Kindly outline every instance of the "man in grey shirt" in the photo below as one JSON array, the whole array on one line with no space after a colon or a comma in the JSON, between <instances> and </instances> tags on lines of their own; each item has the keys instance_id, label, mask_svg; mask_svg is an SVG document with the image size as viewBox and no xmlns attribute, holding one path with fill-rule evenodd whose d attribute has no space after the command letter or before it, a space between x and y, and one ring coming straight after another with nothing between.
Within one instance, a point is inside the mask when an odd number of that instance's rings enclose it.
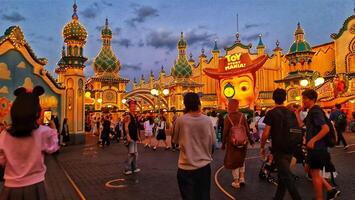
<instances>
[{"instance_id":1,"label":"man in grey shirt","mask_svg":"<svg viewBox=\"0 0 355 200\"><path fill-rule=\"evenodd\" d=\"M174 136L173 141L180 146L180 153L178 163L178 170L177 175L179 187L181 195L184 200L210 200L211 171L210 163L212 160L212 156L213 146L216 141L215 132L211 120L205 115L201 114L201 105L199 97L196 93L188 93L184 96L185 114L177 119L174 128Z\"/></svg>"}]
</instances>

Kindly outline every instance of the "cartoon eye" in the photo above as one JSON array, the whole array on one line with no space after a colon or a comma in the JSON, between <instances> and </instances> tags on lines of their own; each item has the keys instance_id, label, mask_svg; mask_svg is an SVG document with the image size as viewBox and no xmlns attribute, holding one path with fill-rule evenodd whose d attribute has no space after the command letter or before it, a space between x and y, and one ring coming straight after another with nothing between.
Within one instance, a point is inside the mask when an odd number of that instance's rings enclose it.
<instances>
[{"instance_id":1,"label":"cartoon eye","mask_svg":"<svg viewBox=\"0 0 355 200\"><path fill-rule=\"evenodd\" d=\"M249 88L249 84L247 82L243 82L239 84L241 85L239 86L242 92L243 91L244 92L248 90Z\"/></svg>"},{"instance_id":2,"label":"cartoon eye","mask_svg":"<svg viewBox=\"0 0 355 200\"><path fill-rule=\"evenodd\" d=\"M224 87L224 91L223 89L224 95L228 98L232 98L235 94L235 90L232 84L230 83L226 84Z\"/></svg>"}]
</instances>

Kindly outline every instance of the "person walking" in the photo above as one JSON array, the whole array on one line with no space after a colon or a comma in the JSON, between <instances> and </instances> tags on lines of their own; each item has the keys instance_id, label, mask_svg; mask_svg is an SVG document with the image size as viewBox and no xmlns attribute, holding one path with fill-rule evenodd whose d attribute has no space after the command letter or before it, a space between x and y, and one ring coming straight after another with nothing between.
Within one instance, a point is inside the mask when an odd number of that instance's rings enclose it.
<instances>
[{"instance_id":1,"label":"person walking","mask_svg":"<svg viewBox=\"0 0 355 200\"><path fill-rule=\"evenodd\" d=\"M227 169L231 169L233 178L232 187L236 188L240 188L240 186L245 186L245 159L247 151L248 140L250 144L254 143L249 133L249 127L246 119L243 113L238 111L239 105L239 101L234 99L230 99L228 103L228 113L224 122L222 149L226 149L224 160L224 167ZM236 126L245 131L236 133L239 134L244 134L245 138L244 144L237 146L233 144L232 139L233 138L232 133L234 127Z\"/></svg>"},{"instance_id":2,"label":"person walking","mask_svg":"<svg viewBox=\"0 0 355 200\"><path fill-rule=\"evenodd\" d=\"M180 193L183 200L210 200L211 173L211 168L210 164L212 160L213 144L214 146L216 140L213 126L211 120L205 115L201 114L201 103L198 94L189 92L185 94L184 98L185 114L177 119L174 128L174 143L180 145L180 151L179 155L177 177Z\"/></svg>"},{"instance_id":3,"label":"person walking","mask_svg":"<svg viewBox=\"0 0 355 200\"><path fill-rule=\"evenodd\" d=\"M119 143L122 135L122 122L120 116L117 121L114 129L115 133L115 138L118 143Z\"/></svg>"},{"instance_id":4,"label":"person walking","mask_svg":"<svg viewBox=\"0 0 355 200\"><path fill-rule=\"evenodd\" d=\"M271 135L272 147L272 154L275 161L276 167L278 170L278 183L276 193L273 200L282 200L285 195L287 189L290 194L291 198L294 200L300 200L301 198L299 193L295 185L295 181L290 169L292 157L291 145L285 142L289 133L285 125L289 123L286 115L290 116L297 121L295 114L293 113L284 106L284 102L286 99L286 91L283 89L277 88L279 89L274 90L272 97L275 103L275 107L267 112L264 121L263 121L266 125L263 132L261 140L260 150L260 154L263 160L265 157L265 147L266 141Z\"/></svg>"},{"instance_id":5,"label":"person walking","mask_svg":"<svg viewBox=\"0 0 355 200\"><path fill-rule=\"evenodd\" d=\"M102 126L101 139L102 140L101 147L104 147L106 143L107 146L111 145L110 144L110 137L111 127L111 123L108 116L106 116L103 122Z\"/></svg>"},{"instance_id":6,"label":"person walking","mask_svg":"<svg viewBox=\"0 0 355 200\"><path fill-rule=\"evenodd\" d=\"M132 99L130 99L129 101L128 99L129 111L127 119L127 122L125 122L125 132L127 140L128 155L127 164L124 173L126 175L130 175L134 172L135 173L142 171L138 168L137 163L138 151L137 142L140 141L139 130L139 122L136 115L136 101Z\"/></svg>"},{"instance_id":7,"label":"person walking","mask_svg":"<svg viewBox=\"0 0 355 200\"><path fill-rule=\"evenodd\" d=\"M174 143L173 139L174 137L174 129L177 118L179 117L176 111L174 111L174 114L172 118L172 127L171 131L172 129L171 139L172 137L171 142L172 151L175 152L177 149L178 151L178 145Z\"/></svg>"},{"instance_id":8,"label":"person walking","mask_svg":"<svg viewBox=\"0 0 355 200\"><path fill-rule=\"evenodd\" d=\"M222 141L223 137L224 121L224 117L222 113L221 112L218 116L217 127L217 134L216 138L217 144L216 148L221 148Z\"/></svg>"},{"instance_id":9,"label":"person walking","mask_svg":"<svg viewBox=\"0 0 355 200\"><path fill-rule=\"evenodd\" d=\"M160 143L163 142L165 146L165 150L168 150L170 148L167 143L166 140L166 125L167 123L165 117L162 115L160 115L160 120L159 124L157 128L157 137L156 135L157 142L155 146L154 145L153 150L156 150Z\"/></svg>"},{"instance_id":10,"label":"person walking","mask_svg":"<svg viewBox=\"0 0 355 200\"><path fill-rule=\"evenodd\" d=\"M347 120L346 115L341 109L341 104L337 104L336 103L335 108L331 113L330 116L330 120L333 121L335 126L338 138L337 143L337 145L340 145L340 142L342 142L344 146L344 150L348 149L349 146L348 145L343 135L344 131L345 132L347 125Z\"/></svg>"},{"instance_id":11,"label":"person walking","mask_svg":"<svg viewBox=\"0 0 355 200\"><path fill-rule=\"evenodd\" d=\"M148 147L149 149L151 146L152 141L151 143L151 141L153 134L154 121L152 117L148 117L144 123L144 132L145 138L144 145L145 143L144 147Z\"/></svg>"},{"instance_id":12,"label":"person walking","mask_svg":"<svg viewBox=\"0 0 355 200\"><path fill-rule=\"evenodd\" d=\"M39 125L39 119L41 115L41 110L39 96L44 93L44 89L40 86L36 86L31 92L22 87L15 90L14 93L16 97L12 105L10 113L12 124L8 130L4 130L0 136L0 165L5 167L5 182L0 195L0 200L13 199L19 200L32 199L43 200L47 199L47 195L44 182L45 181L46 167L44 160L45 153L54 153L59 149L58 140L58 135L57 131L47 126Z\"/></svg>"},{"instance_id":13,"label":"person walking","mask_svg":"<svg viewBox=\"0 0 355 200\"><path fill-rule=\"evenodd\" d=\"M69 119L65 118L64 117L63 122L61 133L61 144L62 146L66 146L69 141L70 141L69 128L68 124L68 120Z\"/></svg>"},{"instance_id":14,"label":"person walking","mask_svg":"<svg viewBox=\"0 0 355 200\"><path fill-rule=\"evenodd\" d=\"M306 142L307 150L306 169L310 174L312 178L313 187L315 192L315 200L323 200L323 188L327 189L327 199L334 199L340 195L340 191L332 187L321 175L321 170L329 163L331 163L330 155L327 149L327 143L326 138L329 133L330 128L327 124L327 121L325 113L319 106L314 104L317 102L318 95L316 91L311 89L308 89L302 92L302 97L303 107L309 109L307 116L302 123L300 119L300 114L296 114L301 127L306 126Z\"/></svg>"}]
</instances>

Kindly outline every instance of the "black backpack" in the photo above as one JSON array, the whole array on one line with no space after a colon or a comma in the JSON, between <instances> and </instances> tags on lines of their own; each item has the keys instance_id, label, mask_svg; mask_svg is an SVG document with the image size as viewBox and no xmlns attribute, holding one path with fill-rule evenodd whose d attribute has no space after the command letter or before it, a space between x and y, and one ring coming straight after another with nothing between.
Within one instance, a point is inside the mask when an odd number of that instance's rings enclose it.
<instances>
[{"instance_id":1,"label":"black backpack","mask_svg":"<svg viewBox=\"0 0 355 200\"><path fill-rule=\"evenodd\" d=\"M325 112L322 110L324 117L329 128L329 132L328 133L325 137L325 139L327 147L331 147L330 148L335 146L336 144L337 139L337 135L333 124L330 119L326 116Z\"/></svg>"},{"instance_id":2,"label":"black backpack","mask_svg":"<svg viewBox=\"0 0 355 200\"><path fill-rule=\"evenodd\" d=\"M302 128L300 127L295 114L289 110L284 109L286 110L279 111L282 113L283 119L281 123L283 128L282 129L285 134L285 140L284 145L285 143L285 149L287 149L287 153L288 152L293 154L297 152L302 148L304 133Z\"/></svg>"}]
</instances>

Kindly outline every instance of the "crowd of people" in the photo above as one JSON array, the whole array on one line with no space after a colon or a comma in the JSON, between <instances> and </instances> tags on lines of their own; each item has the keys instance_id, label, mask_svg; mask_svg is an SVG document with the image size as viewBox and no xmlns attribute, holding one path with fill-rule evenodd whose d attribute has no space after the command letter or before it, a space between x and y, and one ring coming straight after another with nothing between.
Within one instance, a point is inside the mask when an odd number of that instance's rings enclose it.
<instances>
[{"instance_id":1,"label":"crowd of people","mask_svg":"<svg viewBox=\"0 0 355 200\"><path fill-rule=\"evenodd\" d=\"M291 198L296 200L302 198L295 184L296 179L292 171L293 161L302 164L306 173L312 180L315 200L324 200L323 190L326 190L326 199L334 199L340 195L335 183L329 177L325 177L322 171L335 172L335 167L328 149L342 143L345 151L349 146L343 135L348 125L347 116L341 109L341 105L337 105L329 114L316 104L318 95L316 91L307 88L302 94L302 106L296 104L284 105L286 98L286 90L277 88L273 93L274 107L254 114L254 124L245 114L240 111L238 100L230 99L227 108L227 113L210 112L209 117L202 112L199 95L195 93L188 93L184 95L184 113L180 116L175 112L170 123L164 113L154 114L137 114L136 109L136 100L128 99L129 111L114 121L110 114L99 118L93 117L90 123L90 132L99 137L98 144L102 147L109 146L112 141L118 142L123 141L127 148L127 159L124 174L129 175L142 171L138 166L138 144L143 142L144 148L150 148L155 151L160 145L166 150L179 150L177 181L181 195L184 200L210 200L211 174L211 164L214 152L218 148L225 150L224 167L231 172L232 181L231 186L237 190L246 185L248 168L246 164L246 155L249 148L260 142L260 158L267 164L274 165L277 173L277 188L273 199L280 200L284 198L286 191L290 193ZM61 126L55 117L49 120L48 126L43 125L39 96L44 93L44 89L37 85L31 92L21 87L13 92L16 97L11 108L11 126L0 122L0 165L4 167L4 188L0 195L0 199L13 199L19 196L24 196L36 199L46 199L46 192L44 182L46 167L44 161L45 154L57 152L61 146L67 145L70 139L68 122L65 118ZM167 135L171 135L171 143L167 144Z\"/></svg>"}]
</instances>

